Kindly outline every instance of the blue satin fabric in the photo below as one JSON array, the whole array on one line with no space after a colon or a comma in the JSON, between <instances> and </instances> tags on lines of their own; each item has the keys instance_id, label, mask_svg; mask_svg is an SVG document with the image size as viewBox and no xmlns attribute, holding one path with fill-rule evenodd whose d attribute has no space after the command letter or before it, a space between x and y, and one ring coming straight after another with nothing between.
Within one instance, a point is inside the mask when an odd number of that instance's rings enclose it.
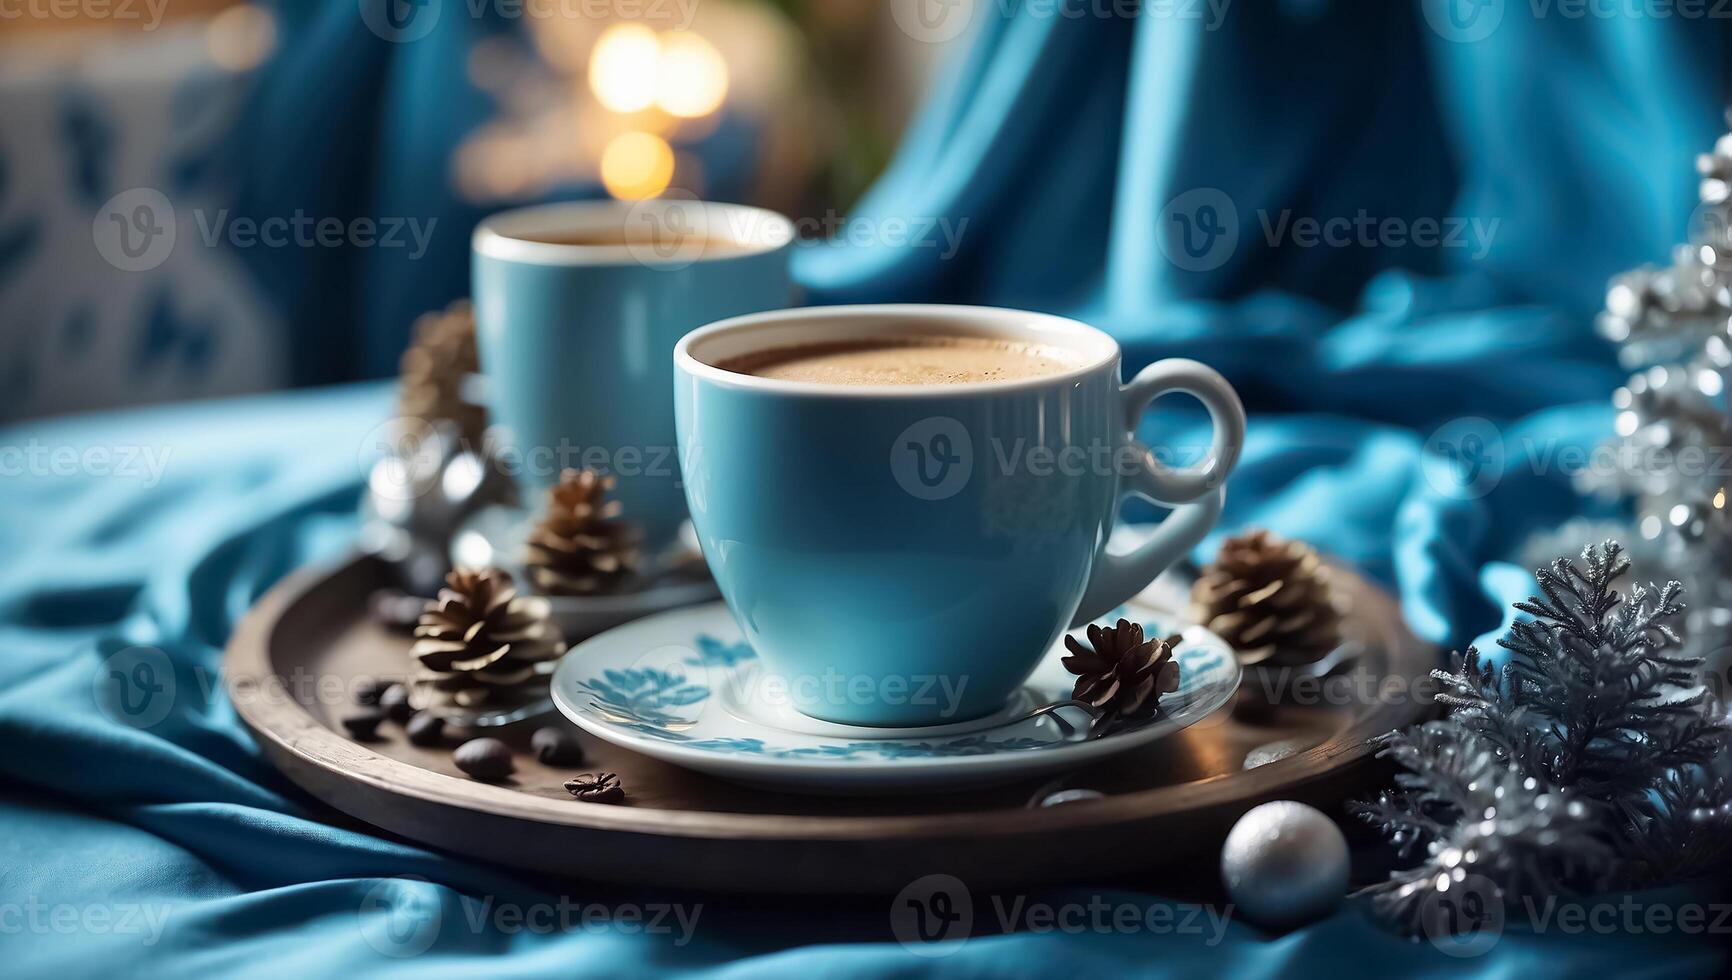
<instances>
[{"instance_id":1,"label":"blue satin fabric","mask_svg":"<svg viewBox=\"0 0 1732 980\"><path fill-rule=\"evenodd\" d=\"M1610 430L1606 397L1619 375L1588 323L1606 277L1681 240L1692 197L1691 156L1717 134L1725 32L1718 21L1541 17L1510 3L1493 38L1463 45L1431 32L1416 5L1238 0L1217 31L1187 20L991 19L859 215L969 218L959 252L860 244L803 251L796 267L814 299L982 301L1075 313L1121 337L1134 363L1179 353L1211 361L1239 384L1254 418L1222 533L1253 522L1311 539L1397 589L1418 632L1457 645L1495 628L1530 580L1508 560L1527 533L1583 511L1557 450L1592 446ZM1281 973L1724 974L1719 946L1699 935L1510 930L1487 956L1456 960L1372 924L1361 900L1317 925L1275 939L1235 922L1216 946L1202 933L979 934L941 958L917 958L889 940L887 902L817 902L662 894L510 876L338 823L262 760L217 685L219 650L243 610L290 568L340 554L350 537L366 433L389 412L389 393L372 386L53 422L0 432L0 447L41 447L0 485L0 849L0 943L8 972L23 976L391 973L606 976L694 971L723 975L1276 975ZM1502 228L1481 258L1451 250L1268 247L1256 210L1304 214L1499 218ZM465 895L502 903L704 903L690 944L614 926L547 935L472 924ZM1218 268L1186 273L1161 257L1159 213L1173 197L1200 186L1226 192L1243 220L1239 248ZM92 696L109 656L137 643L161 649L174 665L173 709L144 730L105 715ZM1462 416L1484 419L1508 463L1487 494L1467 494L1436 458ZM392 907L438 907L444 924L426 953L397 959L368 940ZM168 454L158 480L142 462L131 476L72 475L54 462L56 448L135 447ZM1149 437L1179 447L1200 441L1196 416L1177 409L1150 419ZM1037 891L1029 900L1164 902L1152 894L1087 888Z\"/></svg>"}]
</instances>

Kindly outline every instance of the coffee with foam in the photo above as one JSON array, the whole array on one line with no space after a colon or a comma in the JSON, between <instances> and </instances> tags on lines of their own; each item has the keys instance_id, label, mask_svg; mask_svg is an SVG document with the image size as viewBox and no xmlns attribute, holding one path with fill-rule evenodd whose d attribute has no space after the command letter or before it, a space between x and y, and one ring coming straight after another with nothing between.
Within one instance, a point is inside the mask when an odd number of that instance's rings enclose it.
<instances>
[{"instance_id":1,"label":"coffee with foam","mask_svg":"<svg viewBox=\"0 0 1732 980\"><path fill-rule=\"evenodd\" d=\"M1079 366L1073 354L1062 350L990 337L931 334L908 335L773 348L727 359L716 365L722 369L766 379L847 386L961 385L1037 378L1066 372Z\"/></svg>"}]
</instances>

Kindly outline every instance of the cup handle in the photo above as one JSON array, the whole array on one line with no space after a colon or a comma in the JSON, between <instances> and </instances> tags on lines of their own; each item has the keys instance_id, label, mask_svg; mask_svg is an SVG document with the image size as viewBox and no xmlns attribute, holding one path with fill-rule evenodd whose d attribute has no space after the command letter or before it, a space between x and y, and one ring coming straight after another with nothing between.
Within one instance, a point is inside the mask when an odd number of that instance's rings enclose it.
<instances>
[{"instance_id":1,"label":"cup handle","mask_svg":"<svg viewBox=\"0 0 1732 980\"><path fill-rule=\"evenodd\" d=\"M1125 555L1099 554L1072 628L1091 622L1142 591L1161 573L1197 545L1215 525L1224 507L1226 478L1236 463L1245 438L1245 412L1237 393L1218 372L1199 362L1187 359L1165 359L1149 365L1121 389L1129 444L1142 453L1143 465L1121 483L1121 498L1132 493L1175 509L1140 546ZM1134 435L1142 414L1157 396L1174 392L1189 394L1201 401L1211 416L1214 434L1208 456L1195 467L1175 469L1162 464Z\"/></svg>"}]
</instances>

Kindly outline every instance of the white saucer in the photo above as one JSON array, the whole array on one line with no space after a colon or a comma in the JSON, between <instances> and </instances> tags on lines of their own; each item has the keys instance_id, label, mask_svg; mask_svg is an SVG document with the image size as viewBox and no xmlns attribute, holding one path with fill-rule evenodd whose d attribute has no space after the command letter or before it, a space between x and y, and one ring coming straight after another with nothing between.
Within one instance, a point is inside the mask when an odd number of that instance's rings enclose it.
<instances>
[{"instance_id":1,"label":"white saucer","mask_svg":"<svg viewBox=\"0 0 1732 980\"><path fill-rule=\"evenodd\" d=\"M592 596L546 596L552 616L568 641L576 641L648 615L715 600L720 593L705 569L699 577L663 576L634 591ZM481 510L465 522L451 540L450 558L453 565L464 567L500 567L511 573L518 583L527 590L527 580L522 563L523 543L534 521L531 513L520 508L496 505ZM688 521L681 529L680 548L689 552L690 558L701 563L695 533ZM679 556L664 556L664 566Z\"/></svg>"},{"instance_id":2,"label":"white saucer","mask_svg":"<svg viewBox=\"0 0 1732 980\"><path fill-rule=\"evenodd\" d=\"M1137 604L1113 613L1143 623L1149 635L1181 634L1179 689L1162 697L1158 712L1146 722L1095 740L1078 739L1078 733L1048 717L1026 718L1029 708L1069 697L1074 680L1060 662L1064 645L1057 643L1016 700L990 717L950 725L911 729L886 729L834 724L800 714L789 705L776 679L766 674L722 602L662 613L609 631L575 646L560 662L552 682L552 698L561 712L592 735L657 759L733 781L791 791L833 793L863 793L949 790L1052 774L1153 742L1198 722L1229 702L1240 681L1240 670L1230 648L1219 637L1172 614Z\"/></svg>"}]
</instances>

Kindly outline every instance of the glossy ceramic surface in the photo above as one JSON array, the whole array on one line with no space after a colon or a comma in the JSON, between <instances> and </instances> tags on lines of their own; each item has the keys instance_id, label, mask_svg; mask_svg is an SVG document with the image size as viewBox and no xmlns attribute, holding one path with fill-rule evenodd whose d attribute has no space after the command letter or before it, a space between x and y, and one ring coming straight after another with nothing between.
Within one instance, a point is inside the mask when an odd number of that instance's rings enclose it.
<instances>
[{"instance_id":1,"label":"glossy ceramic surface","mask_svg":"<svg viewBox=\"0 0 1732 980\"><path fill-rule=\"evenodd\" d=\"M473 277L479 347L493 420L501 440L497 453L533 501L568 467L593 468L617 477L616 497L656 546L672 541L686 513L675 449L671 353L681 335L715 319L786 306L790 300L789 257L793 229L784 217L758 209L673 200L634 204L591 202L524 209L493 216L479 225L474 238ZM568 245L525 239L559 233L620 234L656 236L657 245ZM719 239L739 242L738 248L717 246Z\"/></svg>"},{"instance_id":2,"label":"glossy ceramic surface","mask_svg":"<svg viewBox=\"0 0 1732 980\"><path fill-rule=\"evenodd\" d=\"M1193 362L1163 361L1121 388L1118 347L1107 335L1074 321L1040 314L962 307L888 306L785 311L717 323L682 340L676 352L676 415L690 512L708 562L747 639L773 672L789 679L793 703L810 716L851 725L937 725L983 716L1003 705L1068 625L1124 602L1203 537L1219 513L1221 485L1243 436L1243 411L1220 376ZM1075 361L1074 369L1035 379L954 386L844 387L769 381L720 370L713 363L752 350L824 339L880 336L909 326L1009 338L1061 348ZM1199 470L1174 472L1154 467L1128 427L1150 398L1165 390L1195 390L1217 417L1216 448ZM1184 506L1128 557L1103 553L1123 492L1139 492ZM913 690L945 691L943 698L916 702Z\"/></svg>"}]
</instances>

